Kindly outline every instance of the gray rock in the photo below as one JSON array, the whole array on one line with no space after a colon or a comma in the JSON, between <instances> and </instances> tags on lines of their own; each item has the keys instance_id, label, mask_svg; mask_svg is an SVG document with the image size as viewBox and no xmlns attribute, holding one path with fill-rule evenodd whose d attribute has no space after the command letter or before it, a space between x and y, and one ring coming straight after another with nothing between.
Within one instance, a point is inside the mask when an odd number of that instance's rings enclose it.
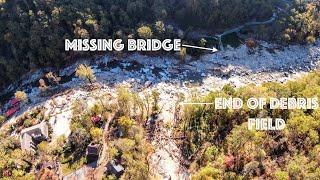
<instances>
[{"instance_id":1,"label":"gray rock","mask_svg":"<svg viewBox=\"0 0 320 180\"><path fill-rule=\"evenodd\" d=\"M146 87L150 87L152 84L152 82L150 81L146 81L144 85Z\"/></svg>"}]
</instances>

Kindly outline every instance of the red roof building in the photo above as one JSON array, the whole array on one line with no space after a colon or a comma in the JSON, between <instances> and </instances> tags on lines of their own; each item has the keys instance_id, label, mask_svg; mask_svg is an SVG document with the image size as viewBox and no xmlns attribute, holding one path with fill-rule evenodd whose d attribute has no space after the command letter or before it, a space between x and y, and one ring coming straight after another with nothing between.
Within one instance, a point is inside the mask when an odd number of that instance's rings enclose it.
<instances>
[{"instance_id":1,"label":"red roof building","mask_svg":"<svg viewBox=\"0 0 320 180\"><path fill-rule=\"evenodd\" d=\"M9 101L9 105L10 105L8 109L5 113L5 115L7 118L10 117L16 113L20 108L20 100L19 100L15 98L14 98Z\"/></svg>"},{"instance_id":2,"label":"red roof building","mask_svg":"<svg viewBox=\"0 0 320 180\"><path fill-rule=\"evenodd\" d=\"M5 115L7 118L12 116L13 115L18 111L20 107L18 106L16 106L9 109L9 110L5 112Z\"/></svg>"},{"instance_id":3,"label":"red roof building","mask_svg":"<svg viewBox=\"0 0 320 180\"><path fill-rule=\"evenodd\" d=\"M99 123L101 120L101 115L96 115L91 117L91 121L95 124Z\"/></svg>"},{"instance_id":4,"label":"red roof building","mask_svg":"<svg viewBox=\"0 0 320 180\"><path fill-rule=\"evenodd\" d=\"M20 104L20 101L18 99L14 98L15 99L10 100L10 105L11 107L16 106Z\"/></svg>"}]
</instances>

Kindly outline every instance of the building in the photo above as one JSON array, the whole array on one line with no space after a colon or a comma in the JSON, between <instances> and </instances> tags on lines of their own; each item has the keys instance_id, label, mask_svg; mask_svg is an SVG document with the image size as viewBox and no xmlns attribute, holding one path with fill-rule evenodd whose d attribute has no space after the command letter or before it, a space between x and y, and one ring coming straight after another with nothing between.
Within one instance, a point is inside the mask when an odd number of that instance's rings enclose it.
<instances>
[{"instance_id":1,"label":"building","mask_svg":"<svg viewBox=\"0 0 320 180\"><path fill-rule=\"evenodd\" d=\"M7 110L5 113L5 115L8 119L9 118L14 115L18 110L19 112L20 106L20 101L18 99L14 98L15 99L10 100L8 109Z\"/></svg>"},{"instance_id":2,"label":"building","mask_svg":"<svg viewBox=\"0 0 320 180\"><path fill-rule=\"evenodd\" d=\"M100 125L99 124L101 125L102 123L101 119L102 121L101 115L95 115L91 117L91 121L95 124L98 125L96 124Z\"/></svg>"},{"instance_id":3,"label":"building","mask_svg":"<svg viewBox=\"0 0 320 180\"><path fill-rule=\"evenodd\" d=\"M41 122L40 124L27 128L23 129L21 132L20 138L21 148L25 150L31 151L33 150L34 152L37 148L37 145L41 142L48 139L48 126L46 122Z\"/></svg>"},{"instance_id":4,"label":"building","mask_svg":"<svg viewBox=\"0 0 320 180\"><path fill-rule=\"evenodd\" d=\"M87 163L90 163L98 161L99 156L100 152L100 146L101 145L92 143L88 145L86 152Z\"/></svg>"},{"instance_id":5,"label":"building","mask_svg":"<svg viewBox=\"0 0 320 180\"><path fill-rule=\"evenodd\" d=\"M111 160L107 165L105 174L106 173L107 174L113 174L117 177L119 178L124 172L124 167L115 160Z\"/></svg>"}]
</instances>

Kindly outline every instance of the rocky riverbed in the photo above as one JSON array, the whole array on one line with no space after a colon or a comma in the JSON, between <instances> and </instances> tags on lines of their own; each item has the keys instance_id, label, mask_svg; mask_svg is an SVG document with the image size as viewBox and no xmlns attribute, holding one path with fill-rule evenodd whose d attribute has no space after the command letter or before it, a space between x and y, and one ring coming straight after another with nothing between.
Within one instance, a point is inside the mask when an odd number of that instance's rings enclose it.
<instances>
[{"instance_id":1,"label":"rocky riverbed","mask_svg":"<svg viewBox=\"0 0 320 180\"><path fill-rule=\"evenodd\" d=\"M95 73L97 79L97 83L101 85L99 92L107 93L114 97L117 86L122 85L127 87L134 91L138 92L142 95L156 89L160 94L160 100L159 105L162 110L159 116L165 123L171 123L174 118L174 108L178 99L178 94L183 94L187 97L193 92L199 92L200 95L205 95L211 91L221 89L225 84L230 84L236 87L240 87L244 85L253 83L258 85L264 82L284 82L298 77L312 70L318 69L320 57L320 40L315 45L309 46L296 45L285 47L261 42L258 48L253 51L249 51L245 45L235 48L228 47L226 50L211 54L207 54L198 59L188 58L183 64L177 59L172 56L162 56L158 57L146 56L139 54L131 54L121 58L108 55L92 60L83 60L71 66L61 70L58 74L63 77L68 77L60 86L63 91L58 94L51 97L44 97L40 96L40 91L37 85L38 80L43 76L44 71L40 70L33 74L26 77L19 89L26 91L32 102L24 106L19 113L20 113L38 106L42 106L46 108L46 114L50 117L49 121L53 128L53 138L57 137L63 134L68 136L70 132L69 126L72 113L71 102L81 100L85 100L89 104L94 102L96 94L88 92L80 87L84 82L74 76L75 68L81 63L85 63L91 66ZM178 158L180 153L173 140L170 140L170 131L164 130L163 132L167 138L156 139L151 143L155 146L156 152L152 156L150 164L155 174L164 178L186 179L188 172L180 164ZM5 123L7 125L15 121L15 117L12 117L9 121ZM16 87L11 86L8 90L15 91ZM174 155L170 154L170 150Z\"/></svg>"}]
</instances>

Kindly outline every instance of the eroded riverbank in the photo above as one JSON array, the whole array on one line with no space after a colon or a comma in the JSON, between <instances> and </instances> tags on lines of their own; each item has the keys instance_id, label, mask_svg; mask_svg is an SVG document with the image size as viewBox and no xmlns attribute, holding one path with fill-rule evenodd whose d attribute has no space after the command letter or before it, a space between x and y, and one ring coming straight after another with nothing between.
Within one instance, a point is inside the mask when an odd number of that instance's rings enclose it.
<instances>
[{"instance_id":1,"label":"eroded riverbank","mask_svg":"<svg viewBox=\"0 0 320 180\"><path fill-rule=\"evenodd\" d=\"M20 90L26 91L29 97L32 102L24 106L17 114L20 114L37 106L42 106L46 108L46 113L50 117L49 121L53 128L53 139L63 134L67 136L71 133L69 127L72 115L72 110L71 106L74 101L84 100L89 104L93 104L96 100L97 93L105 93L110 95L111 97L116 98L116 90L117 86L123 86L127 87L132 91L138 92L142 96L155 90L159 91L159 104L161 111L158 118L165 123L174 123L174 111L178 98L179 94L184 94L187 99L194 92L204 95L211 91L221 89L224 85L229 84L235 87L239 87L252 83L257 85L266 82L278 82L282 83L296 78L312 70L318 69L318 63L320 59L320 42L313 46L297 46L282 47L261 42L259 48L250 53L244 45L237 48L229 48L224 51L213 54L208 54L203 56L197 60L190 59L182 65L177 59L170 56L158 57L152 57L135 54L121 58L113 57L107 55L95 60L84 60L60 71L58 75L69 78L59 85L61 89L60 93L53 96L41 96L37 83L39 79L44 75L40 72L29 77L24 81L25 85ZM154 139L150 142L154 145L155 152L152 156L150 164L154 173L164 178L186 178L188 173L181 163L179 150L174 142L170 137L170 130L162 129L163 137ZM100 86L99 91L89 92L81 87L84 82L74 76L75 68L81 63L86 63L92 67L97 78L96 83ZM16 121L14 116L5 123L7 125Z\"/></svg>"}]
</instances>

